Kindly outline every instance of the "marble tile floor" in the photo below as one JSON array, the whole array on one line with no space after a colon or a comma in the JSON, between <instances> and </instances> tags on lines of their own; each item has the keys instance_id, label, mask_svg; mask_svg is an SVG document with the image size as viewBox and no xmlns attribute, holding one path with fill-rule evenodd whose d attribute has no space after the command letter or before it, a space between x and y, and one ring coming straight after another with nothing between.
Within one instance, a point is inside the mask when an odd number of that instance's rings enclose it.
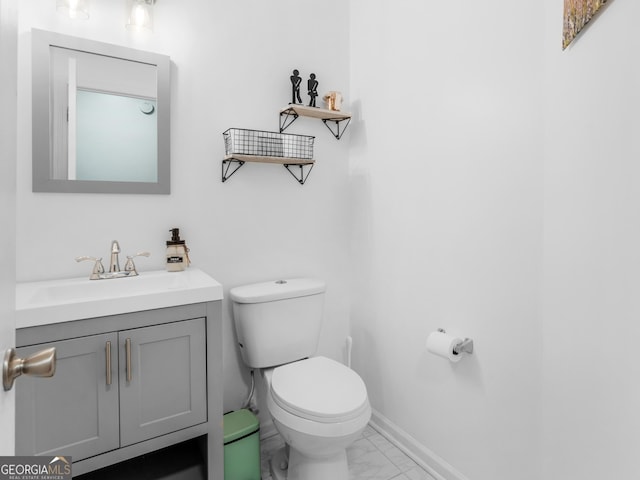
<instances>
[{"instance_id":1,"label":"marble tile floor","mask_svg":"<svg viewBox=\"0 0 640 480\"><path fill-rule=\"evenodd\" d=\"M383 436L370 426L367 426L362 435L347 451L349 466L349 480L433 480L435 479ZM262 480L272 480L269 470L268 461L272 452L274 452L284 444L282 438L276 434L261 440L261 446Z\"/></svg>"}]
</instances>

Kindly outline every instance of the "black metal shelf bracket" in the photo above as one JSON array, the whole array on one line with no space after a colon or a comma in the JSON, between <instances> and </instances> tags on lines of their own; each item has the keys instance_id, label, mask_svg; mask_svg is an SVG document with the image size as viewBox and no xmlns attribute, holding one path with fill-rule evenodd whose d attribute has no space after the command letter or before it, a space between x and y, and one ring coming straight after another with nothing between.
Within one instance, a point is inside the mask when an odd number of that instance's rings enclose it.
<instances>
[{"instance_id":1,"label":"black metal shelf bracket","mask_svg":"<svg viewBox=\"0 0 640 480\"><path fill-rule=\"evenodd\" d=\"M241 167L246 163L240 160L232 159L226 159L222 161L222 182L224 182L228 179ZM236 163L237 164L233 170L229 173L228 173L232 163Z\"/></svg>"},{"instance_id":2,"label":"black metal shelf bracket","mask_svg":"<svg viewBox=\"0 0 640 480\"><path fill-rule=\"evenodd\" d=\"M352 118L347 118L345 119L340 119L336 120L330 119L322 119L323 122L331 132L337 140L339 140L348 126ZM328 122L332 122L336 123L334 129ZM341 131L341 123L346 121L346 123Z\"/></svg>"},{"instance_id":3,"label":"black metal shelf bracket","mask_svg":"<svg viewBox=\"0 0 640 480\"><path fill-rule=\"evenodd\" d=\"M284 164L284 166L298 182L302 185L305 183L314 165L315 164L310 164L304 165L302 164ZM304 168L305 166L309 167L305 175ZM293 167L299 167L299 171L298 169L296 174Z\"/></svg>"},{"instance_id":4,"label":"black metal shelf bracket","mask_svg":"<svg viewBox=\"0 0 640 480\"><path fill-rule=\"evenodd\" d=\"M290 109L280 113L279 120L280 127L279 128L279 132L282 133L300 116L294 111Z\"/></svg>"},{"instance_id":5,"label":"black metal shelf bracket","mask_svg":"<svg viewBox=\"0 0 640 480\"><path fill-rule=\"evenodd\" d=\"M315 163L309 163L301 164L295 163L297 164L282 164L296 180L300 185L304 185ZM231 158L222 160L222 182L226 181L246 163L246 161ZM231 164L235 164L233 168ZM305 171L305 167L309 167Z\"/></svg>"}]
</instances>

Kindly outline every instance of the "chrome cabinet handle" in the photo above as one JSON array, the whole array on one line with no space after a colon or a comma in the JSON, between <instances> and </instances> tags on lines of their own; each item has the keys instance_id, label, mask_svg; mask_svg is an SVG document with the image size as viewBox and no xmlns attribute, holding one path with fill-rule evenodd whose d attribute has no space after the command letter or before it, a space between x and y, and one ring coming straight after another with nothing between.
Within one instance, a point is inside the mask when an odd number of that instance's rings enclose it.
<instances>
[{"instance_id":1,"label":"chrome cabinet handle","mask_svg":"<svg viewBox=\"0 0 640 480\"><path fill-rule=\"evenodd\" d=\"M8 349L5 354L2 368L3 378L3 386L5 391L11 390L15 379L24 374L25 375L39 377L51 377L55 374L56 364L56 348L48 348L37 352L24 359L17 357L14 349Z\"/></svg>"},{"instance_id":2,"label":"chrome cabinet handle","mask_svg":"<svg viewBox=\"0 0 640 480\"><path fill-rule=\"evenodd\" d=\"M112 384L111 361L111 341L107 341L105 346L106 352L106 385L109 386Z\"/></svg>"},{"instance_id":3,"label":"chrome cabinet handle","mask_svg":"<svg viewBox=\"0 0 640 480\"><path fill-rule=\"evenodd\" d=\"M125 341L126 363L126 376L127 382L131 382L132 378L131 359L131 339L127 338Z\"/></svg>"}]
</instances>

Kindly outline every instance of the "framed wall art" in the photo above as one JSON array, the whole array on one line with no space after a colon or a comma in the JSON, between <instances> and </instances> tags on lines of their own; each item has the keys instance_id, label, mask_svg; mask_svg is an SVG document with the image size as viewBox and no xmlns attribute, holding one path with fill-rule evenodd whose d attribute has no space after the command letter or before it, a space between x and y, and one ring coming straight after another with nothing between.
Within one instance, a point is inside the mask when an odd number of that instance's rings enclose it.
<instances>
[{"instance_id":1,"label":"framed wall art","mask_svg":"<svg viewBox=\"0 0 640 480\"><path fill-rule=\"evenodd\" d=\"M587 24L609 0L564 0L563 42L563 50L567 47Z\"/></svg>"}]
</instances>

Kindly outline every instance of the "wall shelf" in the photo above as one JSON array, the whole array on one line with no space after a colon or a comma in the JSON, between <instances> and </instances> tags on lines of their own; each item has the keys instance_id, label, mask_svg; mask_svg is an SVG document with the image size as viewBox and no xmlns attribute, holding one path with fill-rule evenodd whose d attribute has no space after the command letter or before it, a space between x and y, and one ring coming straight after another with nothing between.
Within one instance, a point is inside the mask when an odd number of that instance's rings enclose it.
<instances>
[{"instance_id":1,"label":"wall shelf","mask_svg":"<svg viewBox=\"0 0 640 480\"><path fill-rule=\"evenodd\" d=\"M284 132L299 116L321 119L334 136L335 138L339 140L349 124L351 119L351 114L342 112L319 108L296 104L289 104L288 106L280 110L280 133ZM341 122L346 122L343 126Z\"/></svg>"},{"instance_id":2,"label":"wall shelf","mask_svg":"<svg viewBox=\"0 0 640 480\"><path fill-rule=\"evenodd\" d=\"M279 164L283 165L302 186L306 181L310 172L316 160L310 159L304 159L284 157L240 154L229 154L224 157L222 163L222 183L228 179L241 167L247 162L262 163ZM229 172L233 163L234 168ZM308 167L306 171L304 167Z\"/></svg>"}]
</instances>

